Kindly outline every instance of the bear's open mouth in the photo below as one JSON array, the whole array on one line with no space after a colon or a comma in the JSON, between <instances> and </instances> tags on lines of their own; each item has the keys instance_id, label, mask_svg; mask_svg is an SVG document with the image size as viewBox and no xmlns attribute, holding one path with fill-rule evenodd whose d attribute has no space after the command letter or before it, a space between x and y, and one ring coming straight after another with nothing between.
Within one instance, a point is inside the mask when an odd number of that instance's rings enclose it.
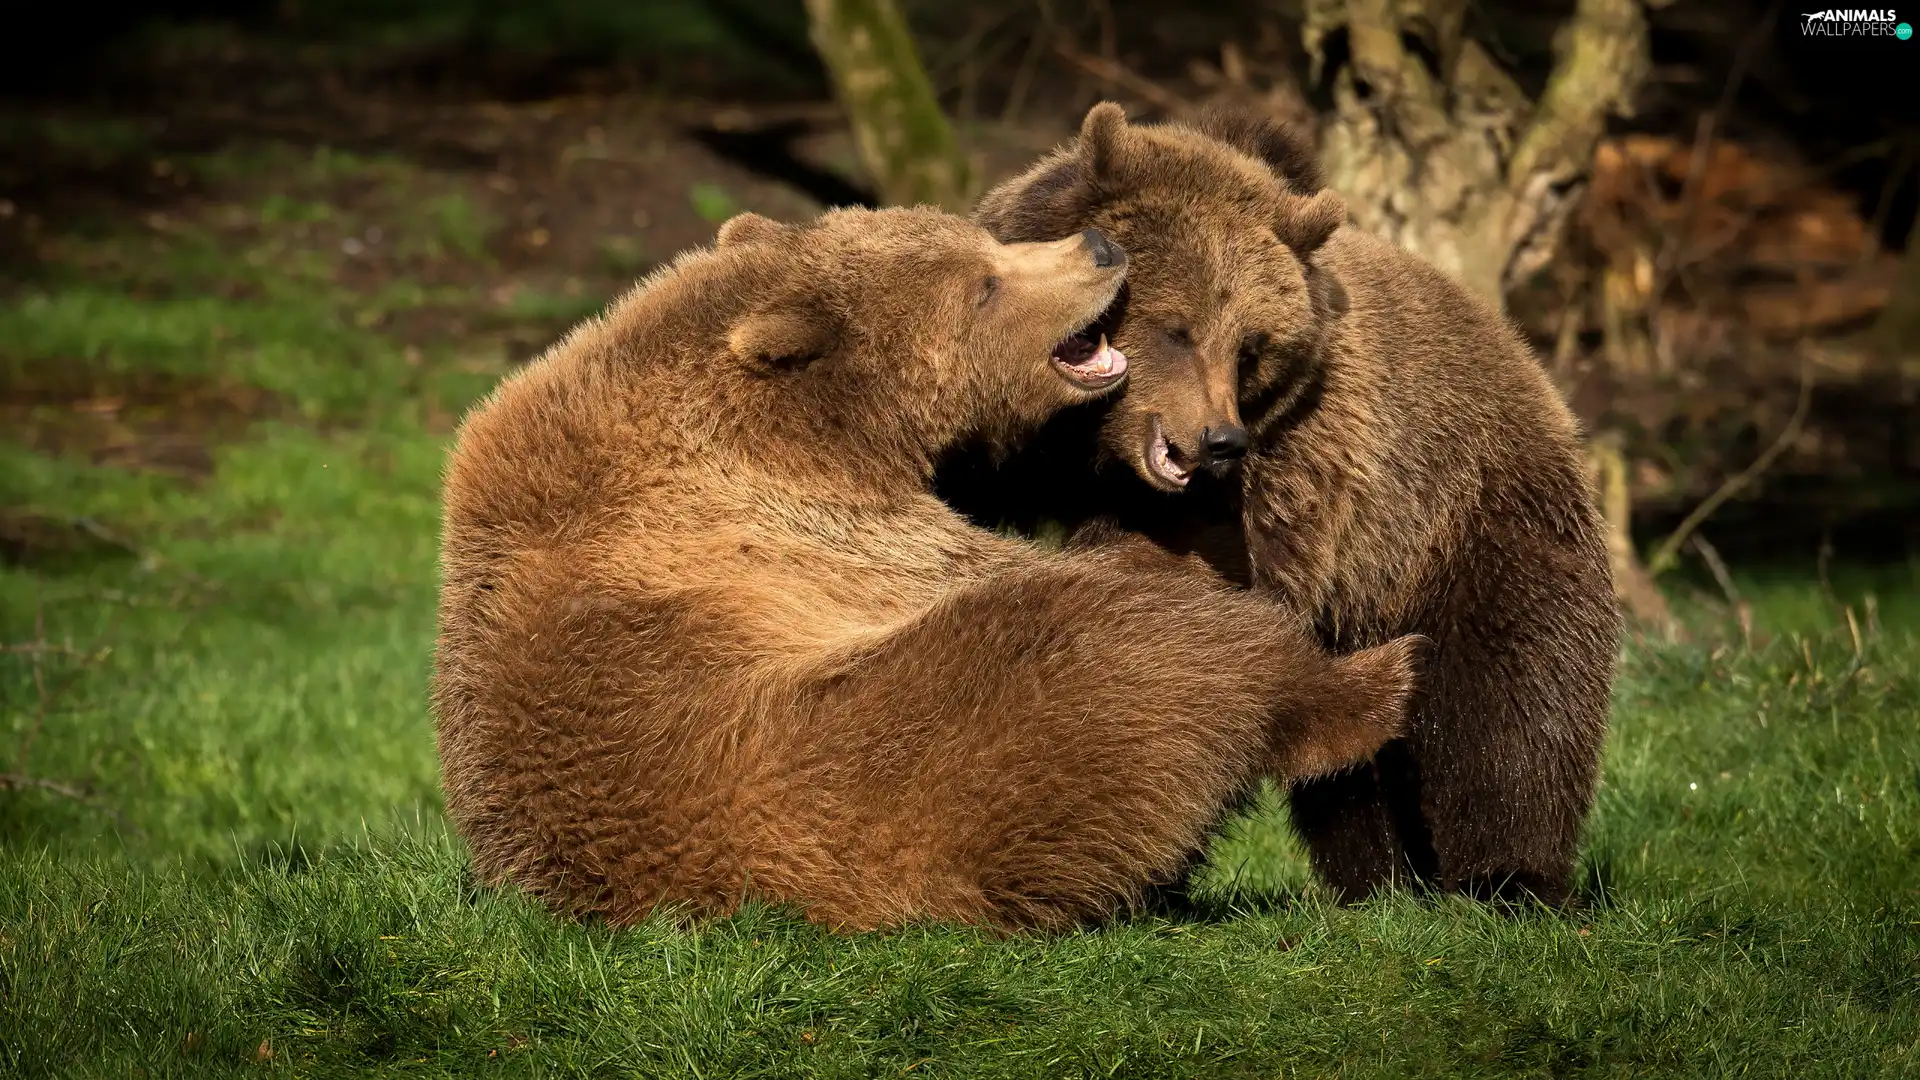
<instances>
[{"instance_id":1,"label":"bear's open mouth","mask_svg":"<svg viewBox=\"0 0 1920 1080\"><path fill-rule=\"evenodd\" d=\"M1169 441L1164 433L1158 414L1152 417L1144 449L1144 458L1149 478L1172 491L1184 489L1192 475L1192 467L1181 463L1181 454Z\"/></svg>"},{"instance_id":2,"label":"bear's open mouth","mask_svg":"<svg viewBox=\"0 0 1920 1080\"><path fill-rule=\"evenodd\" d=\"M1127 366L1126 356L1110 343L1106 332L1097 320L1054 345L1051 358L1053 365L1071 382L1082 389L1093 390L1111 387L1125 377Z\"/></svg>"}]
</instances>

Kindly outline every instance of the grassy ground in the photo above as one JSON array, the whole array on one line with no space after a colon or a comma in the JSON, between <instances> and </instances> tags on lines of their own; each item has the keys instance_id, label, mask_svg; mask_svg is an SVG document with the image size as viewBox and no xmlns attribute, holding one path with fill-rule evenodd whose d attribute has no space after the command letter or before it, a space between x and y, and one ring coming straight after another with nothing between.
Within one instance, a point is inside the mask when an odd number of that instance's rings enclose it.
<instances>
[{"instance_id":1,"label":"grassy ground","mask_svg":"<svg viewBox=\"0 0 1920 1080\"><path fill-rule=\"evenodd\" d=\"M572 278L525 261L528 230L475 185L383 158L273 148L148 158L139 131L35 129L33 135L139 157L144 180L195 193L146 215L76 212L7 235L26 267L0 307L0 643L0 953L0 1074L25 1076L380 1071L428 1075L863 1076L1699 1075L1895 1076L1920 1074L1920 580L1914 565L1836 576L1832 597L1808 577L1742 577L1757 612L1751 644L1702 606L1698 643L1630 649L1584 871L1591 908L1576 917L1498 917L1473 906L1400 897L1346 911L1319 902L1274 804L1234 826L1208 871L1218 914L1182 922L1147 918L1062 937L1003 940L943 927L837 939L777 911L757 911L695 931L656 923L621 933L555 922L516 896L472 889L442 823L425 687L431 645L437 478L450 420L518 355L601 298L624 263Z\"/></svg>"}]
</instances>

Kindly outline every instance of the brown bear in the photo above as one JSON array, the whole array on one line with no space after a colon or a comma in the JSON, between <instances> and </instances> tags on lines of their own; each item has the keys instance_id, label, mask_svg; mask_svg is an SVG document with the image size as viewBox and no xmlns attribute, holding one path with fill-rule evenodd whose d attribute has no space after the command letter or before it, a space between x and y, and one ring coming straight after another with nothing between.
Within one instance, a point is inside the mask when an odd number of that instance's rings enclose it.
<instances>
[{"instance_id":1,"label":"brown bear","mask_svg":"<svg viewBox=\"0 0 1920 1080\"><path fill-rule=\"evenodd\" d=\"M929 210L837 211L803 227L743 214L721 228L716 248L684 255L505 382L463 421L446 475L440 627L433 692L449 810L484 881L517 883L564 911L629 922L664 904L697 913L726 913L750 896L794 904L833 927L866 928L925 918L1056 928L1124 908L1185 867L1227 805L1269 768L1287 776L1324 774L1366 759L1403 730L1417 638L1336 660L1260 599L1136 539L1051 553L971 526L930 492L932 464L945 446L979 432L1011 434L1120 385L1126 364L1094 327L1122 284L1125 255L1092 231L1044 243L1003 246L967 220Z\"/></svg>"},{"instance_id":2,"label":"brown bear","mask_svg":"<svg viewBox=\"0 0 1920 1080\"><path fill-rule=\"evenodd\" d=\"M943 465L938 487L952 505L989 524L1109 517L1298 607L1330 649L1358 650L1413 632L1431 639L1411 735L1388 746L1369 767L1294 785L1291 816L1323 881L1354 899L1398 878L1483 896L1529 894L1555 904L1566 898L1580 830L1592 801L1620 630L1599 516L1583 467L1577 424L1525 343L1496 309L1420 259L1349 227L1310 150L1290 132L1242 112L1215 110L1188 124L1131 125L1110 102L1089 111L1077 139L982 197L974 216L1005 243L1099 229L1131 253L1130 284L1109 322L1132 371L1123 396L1065 414L1015 453L962 454Z\"/></svg>"}]
</instances>

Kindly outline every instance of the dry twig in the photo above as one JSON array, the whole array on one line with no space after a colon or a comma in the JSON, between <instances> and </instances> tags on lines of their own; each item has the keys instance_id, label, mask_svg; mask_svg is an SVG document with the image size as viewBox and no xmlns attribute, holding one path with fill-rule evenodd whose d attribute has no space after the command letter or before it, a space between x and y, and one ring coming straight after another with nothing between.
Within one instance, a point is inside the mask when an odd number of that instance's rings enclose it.
<instances>
[{"instance_id":1,"label":"dry twig","mask_svg":"<svg viewBox=\"0 0 1920 1080\"><path fill-rule=\"evenodd\" d=\"M1135 72L1115 60L1085 53L1066 41L1060 41L1055 43L1055 52L1064 59L1092 75L1121 87L1145 101L1169 113L1181 112L1189 107L1185 99Z\"/></svg>"},{"instance_id":2,"label":"dry twig","mask_svg":"<svg viewBox=\"0 0 1920 1080\"><path fill-rule=\"evenodd\" d=\"M1803 365L1798 399L1792 416L1777 438L1745 469L1729 478L1695 508L1668 537L1658 545L1648 562L1649 574L1657 575L1673 567L1677 560L1677 553L1698 527L1722 505L1766 471L1799 435L1809 409L1813 384L1811 367Z\"/></svg>"},{"instance_id":3,"label":"dry twig","mask_svg":"<svg viewBox=\"0 0 1920 1080\"><path fill-rule=\"evenodd\" d=\"M1040 23L1033 31L1028 47L1012 80L1000 119L1002 124L1011 125L1017 122L1040 56L1046 45L1055 35L1055 21L1051 0L1038 0Z\"/></svg>"},{"instance_id":4,"label":"dry twig","mask_svg":"<svg viewBox=\"0 0 1920 1080\"><path fill-rule=\"evenodd\" d=\"M1119 68L1116 23L1109 0L1092 0L1091 7L1098 29L1100 51L1099 55L1109 70ZM1101 75L1100 93L1104 99L1113 96L1115 80L1111 75Z\"/></svg>"},{"instance_id":5,"label":"dry twig","mask_svg":"<svg viewBox=\"0 0 1920 1080\"><path fill-rule=\"evenodd\" d=\"M33 684L36 696L35 713L19 744L12 772L0 773L0 791L28 788L46 791L105 810L125 830L137 833L117 809L105 803L87 787L32 775L29 770L33 748L55 703L77 682L80 675L106 658L113 651L104 643L116 633L127 612L125 608L118 611L92 649L84 650L47 642L43 598L36 593L33 642L4 645L4 653L27 655L31 658ZM77 661L64 676L50 686L45 669L45 656L66 656Z\"/></svg>"},{"instance_id":6,"label":"dry twig","mask_svg":"<svg viewBox=\"0 0 1920 1080\"><path fill-rule=\"evenodd\" d=\"M1695 533L1692 537L1690 543L1706 565L1735 614L1745 647L1752 649L1752 624L1751 605L1742 598L1733 580L1726 564L1716 549L1703 534Z\"/></svg>"},{"instance_id":7,"label":"dry twig","mask_svg":"<svg viewBox=\"0 0 1920 1080\"><path fill-rule=\"evenodd\" d=\"M90 790L47 778L21 775L16 773L0 773L0 791L26 788L46 791L102 811L112 818L122 831L138 836L144 835L144 831L130 822L121 811Z\"/></svg>"},{"instance_id":8,"label":"dry twig","mask_svg":"<svg viewBox=\"0 0 1920 1080\"><path fill-rule=\"evenodd\" d=\"M55 780L12 773L0 773L0 789L31 788L46 790L77 801L92 802L96 797L86 790Z\"/></svg>"},{"instance_id":9,"label":"dry twig","mask_svg":"<svg viewBox=\"0 0 1920 1080\"><path fill-rule=\"evenodd\" d=\"M1714 546L1701 534L1696 533L1690 540L1691 545L1701 557L1720 588L1729 605L1738 608L1743 602L1726 564Z\"/></svg>"},{"instance_id":10,"label":"dry twig","mask_svg":"<svg viewBox=\"0 0 1920 1080\"><path fill-rule=\"evenodd\" d=\"M1842 606L1832 586L1830 578L1830 568L1834 552L1831 531L1823 531L1816 557L1816 575L1819 588L1823 598L1831 607L1838 608Z\"/></svg>"},{"instance_id":11,"label":"dry twig","mask_svg":"<svg viewBox=\"0 0 1920 1080\"><path fill-rule=\"evenodd\" d=\"M1697 124L1687 172L1680 195L1684 217L1681 235L1689 233L1700 205L1699 186L1703 177L1709 150L1720 121L1730 109L1739 87L1760 44L1771 36L1771 29L1777 17L1780 4L1775 0L1741 43L1734 57L1731 69L1714 108L1702 116Z\"/></svg>"}]
</instances>

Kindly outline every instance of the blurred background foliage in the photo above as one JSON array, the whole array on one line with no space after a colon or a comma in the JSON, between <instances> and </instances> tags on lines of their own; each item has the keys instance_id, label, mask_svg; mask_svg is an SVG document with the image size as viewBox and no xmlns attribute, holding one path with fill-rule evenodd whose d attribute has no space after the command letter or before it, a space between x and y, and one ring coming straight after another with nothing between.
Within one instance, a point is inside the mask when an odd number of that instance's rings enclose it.
<instances>
[{"instance_id":1,"label":"blurred background foliage","mask_svg":"<svg viewBox=\"0 0 1920 1080\"><path fill-rule=\"evenodd\" d=\"M1702 532L1730 558L1815 554L1825 545L1864 557L1900 556L1915 542L1920 503L1913 330L1888 338L1919 189L1913 69L1893 39L1808 41L1799 15L1774 2L1517 3L1411 0L1377 7L1458 146L1523 137L1558 57L1593 26L1645 23L1599 141L1573 139L1571 165L1553 175L1550 256L1502 283L1504 297L1602 446L1618 450L1636 537L1644 548L1673 532L1705 500L1725 497ZM701 239L718 217L750 205L798 216L822 204L873 201L884 184L866 171L810 36L805 5L765 0L192 2L53 11L49 30L9 36L0 66L13 105L6 120L0 183L29 217L58 218L63 206L102 194L139 207L193 194L189 185L152 185L150 158L261 143L390 155L451 174L491 173L496 191L439 205L496 219L522 252L625 278ZM1141 119L1231 95L1316 131L1364 226L1369 205L1417 188L1433 196L1424 113L1355 102L1378 63L1353 54L1343 5L1158 0L997 0L972 6L901 0L976 187L1000 177L1070 132L1092 101L1115 96ZM528 214L529 190L551 186L520 174L570 155L559 170L571 205ZM0 222L15 272L31 272L18 214ZM1451 242L1416 220L1396 235L1422 251ZM1787 443L1752 480L1721 491L1780 438ZM582 162L639 167L581 186ZM1454 227L1469 238L1487 232L1469 212ZM1357 147L1354 124L1385 118ZM1802 381L1812 381L1808 407L1794 419Z\"/></svg>"}]
</instances>

